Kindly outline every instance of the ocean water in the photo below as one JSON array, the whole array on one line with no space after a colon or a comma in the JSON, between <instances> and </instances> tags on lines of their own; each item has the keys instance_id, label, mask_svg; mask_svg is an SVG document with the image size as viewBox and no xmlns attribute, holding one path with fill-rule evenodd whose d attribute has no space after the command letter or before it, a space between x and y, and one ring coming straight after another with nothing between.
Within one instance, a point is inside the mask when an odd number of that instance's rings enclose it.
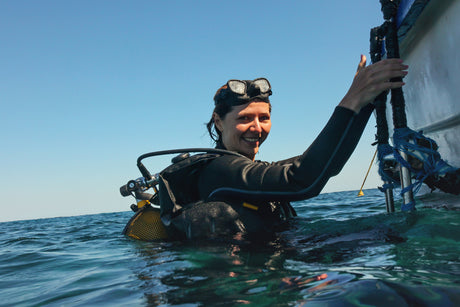
<instances>
[{"instance_id":1,"label":"ocean water","mask_svg":"<svg viewBox=\"0 0 460 307\"><path fill-rule=\"evenodd\" d=\"M323 194L314 199L294 203L299 216L288 231L282 233L271 242L263 244L236 244L232 242L141 242L124 237L120 232L133 213L127 212L0 223L0 306L230 306L234 305L273 306L460 306L460 200L457 196L444 199L432 194L419 198L416 212L386 214L384 195L377 190L366 190L363 197L356 197L357 191Z\"/></svg>"}]
</instances>

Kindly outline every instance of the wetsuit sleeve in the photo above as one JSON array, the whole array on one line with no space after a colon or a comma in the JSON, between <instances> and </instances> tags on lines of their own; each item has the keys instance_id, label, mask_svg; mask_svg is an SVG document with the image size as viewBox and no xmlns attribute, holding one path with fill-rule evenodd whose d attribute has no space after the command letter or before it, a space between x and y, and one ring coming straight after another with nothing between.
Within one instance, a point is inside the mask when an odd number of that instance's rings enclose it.
<instances>
[{"instance_id":1,"label":"wetsuit sleeve","mask_svg":"<svg viewBox=\"0 0 460 307\"><path fill-rule=\"evenodd\" d=\"M345 108L337 107L326 125L310 147L300 156L274 163L254 162L249 159L227 155L218 158L213 161L203 170L199 180L200 195L205 198L216 189L226 187L237 189L256 191L270 191L295 192L315 184L312 194L318 195L330 177L338 174L353 152L359 140L373 110L373 106L369 105L361 110L359 114Z\"/></svg>"}]
</instances>

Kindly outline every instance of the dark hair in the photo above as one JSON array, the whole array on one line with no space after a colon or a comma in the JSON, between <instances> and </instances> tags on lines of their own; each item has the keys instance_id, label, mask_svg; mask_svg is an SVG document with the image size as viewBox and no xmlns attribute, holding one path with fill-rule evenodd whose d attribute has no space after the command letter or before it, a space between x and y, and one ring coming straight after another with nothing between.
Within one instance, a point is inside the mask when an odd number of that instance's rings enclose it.
<instances>
[{"instance_id":1,"label":"dark hair","mask_svg":"<svg viewBox=\"0 0 460 307\"><path fill-rule=\"evenodd\" d=\"M209 134L211 138L215 143L217 148L218 147L223 147L222 141L222 137L221 132L217 129L215 125L214 116L212 115L210 120L206 125ZM219 117L223 119L227 113L231 111L232 107L227 104L221 103L223 104L217 104L214 109L213 114L215 113L220 116Z\"/></svg>"},{"instance_id":2,"label":"dark hair","mask_svg":"<svg viewBox=\"0 0 460 307\"><path fill-rule=\"evenodd\" d=\"M210 120L206 125L206 127L211 138L215 143L217 148L224 148L222 141L222 135L220 131L216 128L213 115ZM233 107L225 103L218 103L215 107L213 113L214 114L215 113L222 119L224 119L227 114L233 109ZM269 105L269 112L271 113L272 108L271 103L261 99L257 99L257 98L250 102L267 102Z\"/></svg>"}]
</instances>

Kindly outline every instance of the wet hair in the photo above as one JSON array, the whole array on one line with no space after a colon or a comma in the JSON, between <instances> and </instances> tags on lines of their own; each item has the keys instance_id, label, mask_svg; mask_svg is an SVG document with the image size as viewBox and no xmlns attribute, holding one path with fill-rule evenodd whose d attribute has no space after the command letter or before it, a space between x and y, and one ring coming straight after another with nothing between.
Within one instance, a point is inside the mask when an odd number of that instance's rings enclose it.
<instances>
[{"instance_id":1,"label":"wet hair","mask_svg":"<svg viewBox=\"0 0 460 307\"><path fill-rule=\"evenodd\" d=\"M222 141L222 135L215 125L214 118L212 114L210 121L206 124L206 127L211 138L215 143L217 148L225 148ZM217 104L216 104L214 109L213 114L216 113L221 119L224 119L227 114L232 111L233 107L225 103L219 103ZM269 112L271 113L272 108L271 103L266 101L266 100L259 99L255 99L250 102L265 102L269 104Z\"/></svg>"}]
</instances>

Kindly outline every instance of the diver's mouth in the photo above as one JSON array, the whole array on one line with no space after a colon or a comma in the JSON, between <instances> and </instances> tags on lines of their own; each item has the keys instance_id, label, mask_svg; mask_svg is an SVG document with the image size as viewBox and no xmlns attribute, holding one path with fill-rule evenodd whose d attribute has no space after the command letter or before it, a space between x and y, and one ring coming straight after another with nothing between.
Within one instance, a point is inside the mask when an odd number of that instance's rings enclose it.
<instances>
[{"instance_id":1,"label":"diver's mouth","mask_svg":"<svg viewBox=\"0 0 460 307\"><path fill-rule=\"evenodd\" d=\"M244 137L243 140L245 140L247 142L252 143L259 142L260 140L260 138L258 137Z\"/></svg>"}]
</instances>

